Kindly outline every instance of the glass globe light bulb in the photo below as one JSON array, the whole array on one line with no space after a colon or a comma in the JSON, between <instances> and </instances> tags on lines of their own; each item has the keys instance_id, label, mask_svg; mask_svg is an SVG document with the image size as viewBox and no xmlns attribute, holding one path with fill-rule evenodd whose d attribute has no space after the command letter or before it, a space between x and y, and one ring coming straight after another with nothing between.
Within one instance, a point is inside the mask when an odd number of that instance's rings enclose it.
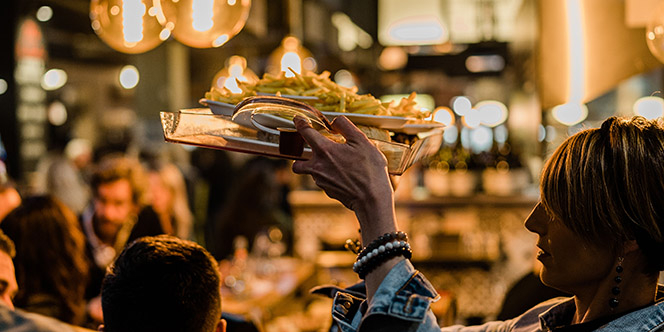
<instances>
[{"instance_id":1,"label":"glass globe light bulb","mask_svg":"<svg viewBox=\"0 0 664 332\"><path fill-rule=\"evenodd\" d=\"M247 62L245 58L241 56L233 55L226 62L226 66L216 73L216 74L212 81L212 86L221 89L225 88L234 93L238 93L242 92L241 88L238 85L237 81L249 83L256 83L259 79L255 73L251 69L247 68Z\"/></svg>"},{"instance_id":2,"label":"glass globe light bulb","mask_svg":"<svg viewBox=\"0 0 664 332\"><path fill-rule=\"evenodd\" d=\"M169 37L169 31L164 29L157 19L159 8L153 6L153 0L92 0L90 7L91 24L94 31L104 42L117 51L134 54L148 51L156 47Z\"/></svg>"},{"instance_id":3,"label":"glass globe light bulb","mask_svg":"<svg viewBox=\"0 0 664 332\"><path fill-rule=\"evenodd\" d=\"M220 47L243 29L248 17L251 4L251 0L154 0L161 8L160 22L167 28L171 30L175 39L188 46L198 48Z\"/></svg>"},{"instance_id":4,"label":"glass globe light bulb","mask_svg":"<svg viewBox=\"0 0 664 332\"><path fill-rule=\"evenodd\" d=\"M664 62L664 4L660 4L656 9L654 13L653 17L646 27L646 40L648 47L653 55L661 62Z\"/></svg>"}]
</instances>

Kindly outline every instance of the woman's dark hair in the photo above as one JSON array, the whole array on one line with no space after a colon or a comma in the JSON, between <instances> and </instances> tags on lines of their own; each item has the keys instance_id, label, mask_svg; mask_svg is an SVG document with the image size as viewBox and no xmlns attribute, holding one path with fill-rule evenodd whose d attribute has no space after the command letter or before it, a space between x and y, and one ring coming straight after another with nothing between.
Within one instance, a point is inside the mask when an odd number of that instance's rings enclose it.
<instances>
[{"instance_id":1,"label":"woman's dark hair","mask_svg":"<svg viewBox=\"0 0 664 332\"><path fill-rule=\"evenodd\" d=\"M14 262L19 290L14 301L17 307L51 316L68 323L76 325L83 324L85 319L85 304L84 293L88 275L88 264L85 258L85 239L76 217L71 210L58 200L50 196L36 196L25 199L20 206L11 212L0 225L1 229L15 242L16 252Z\"/></svg>"},{"instance_id":2,"label":"woman's dark hair","mask_svg":"<svg viewBox=\"0 0 664 332\"><path fill-rule=\"evenodd\" d=\"M612 117L603 122L601 128L584 130L570 137L557 148L544 167L541 179L541 200L548 213L589 242L609 246L614 250L620 250L621 244L628 240L636 240L647 261L645 273L655 273L664 269L664 180L664 126L660 120L647 120L641 116L628 119Z\"/></svg>"}]
</instances>

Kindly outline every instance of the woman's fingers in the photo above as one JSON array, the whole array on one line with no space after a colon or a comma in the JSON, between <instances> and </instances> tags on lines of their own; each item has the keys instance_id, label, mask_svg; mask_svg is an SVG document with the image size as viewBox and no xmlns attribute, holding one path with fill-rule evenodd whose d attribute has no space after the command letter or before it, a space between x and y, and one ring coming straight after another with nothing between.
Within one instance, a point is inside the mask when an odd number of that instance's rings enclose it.
<instances>
[{"instance_id":1,"label":"woman's fingers","mask_svg":"<svg viewBox=\"0 0 664 332\"><path fill-rule=\"evenodd\" d=\"M331 124L333 129L339 133L345 138L347 142L355 142L366 141L368 140L365 134L360 131L346 116L340 116L335 118Z\"/></svg>"}]
</instances>

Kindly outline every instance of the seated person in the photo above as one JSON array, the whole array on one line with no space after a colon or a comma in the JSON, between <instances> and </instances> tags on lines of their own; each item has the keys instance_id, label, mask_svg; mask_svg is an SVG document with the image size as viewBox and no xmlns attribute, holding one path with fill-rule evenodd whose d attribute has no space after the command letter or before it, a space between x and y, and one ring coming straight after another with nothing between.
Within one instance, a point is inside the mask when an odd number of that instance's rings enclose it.
<instances>
[{"instance_id":1,"label":"seated person","mask_svg":"<svg viewBox=\"0 0 664 332\"><path fill-rule=\"evenodd\" d=\"M7 174L6 169L4 164L0 159L0 223L4 218L4 217L21 203L21 197L17 190L11 184L11 182Z\"/></svg>"},{"instance_id":2,"label":"seated person","mask_svg":"<svg viewBox=\"0 0 664 332\"><path fill-rule=\"evenodd\" d=\"M11 212L0 225L1 229L14 241L17 253L14 259L17 281L21 288L14 299L16 306L24 310L52 317L70 324L83 326L86 318L84 293L89 269L85 255L85 239L81 231L75 214L63 203L52 196L34 196L25 198L22 204Z\"/></svg>"},{"instance_id":3,"label":"seated person","mask_svg":"<svg viewBox=\"0 0 664 332\"><path fill-rule=\"evenodd\" d=\"M193 242L170 236L161 236L140 238L128 245L109 268L103 282L102 293L102 304L104 323L98 330L108 332L156 331L165 332L193 331L198 332L226 332L226 322L221 317L221 280L216 261L204 248Z\"/></svg>"},{"instance_id":4,"label":"seated person","mask_svg":"<svg viewBox=\"0 0 664 332\"><path fill-rule=\"evenodd\" d=\"M88 283L85 296L88 301L88 313L92 319L101 322L101 308L99 300L99 294L106 269L128 242L139 237L144 236L163 234L159 219L153 209L145 204L145 194L146 186L144 172L139 162L129 158L118 156L113 156L102 160L93 173L91 182L93 197L92 205L81 215L81 224L86 240L86 252L90 267Z\"/></svg>"},{"instance_id":5,"label":"seated person","mask_svg":"<svg viewBox=\"0 0 664 332\"><path fill-rule=\"evenodd\" d=\"M18 290L12 259L15 254L14 242L0 230L0 331L11 332L22 332L26 331L37 332L91 332L93 331L73 326L70 326L54 319L36 314L24 312L14 309L12 298Z\"/></svg>"}]
</instances>

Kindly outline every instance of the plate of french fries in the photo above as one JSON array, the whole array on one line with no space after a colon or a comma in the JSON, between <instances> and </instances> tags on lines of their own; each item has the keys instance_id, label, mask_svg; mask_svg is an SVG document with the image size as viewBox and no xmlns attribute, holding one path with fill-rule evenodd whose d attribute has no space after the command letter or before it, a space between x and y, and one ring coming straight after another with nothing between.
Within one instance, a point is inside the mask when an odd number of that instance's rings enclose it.
<instances>
[{"instance_id":1,"label":"plate of french fries","mask_svg":"<svg viewBox=\"0 0 664 332\"><path fill-rule=\"evenodd\" d=\"M212 87L201 101L212 108L214 102L234 105L248 97L264 95L273 95L295 99L306 103L318 109L331 120L336 117L342 115L346 116L356 124L372 126L388 129L396 129L400 128L409 121L421 121L431 115L431 111L421 110L415 102L416 93L414 92L397 102L382 102L370 94L358 94L358 87L345 87L331 81L329 72L325 71L320 74L309 72L301 74L291 71L293 75L288 77L284 71L280 75L265 74L257 83L237 82L241 92L234 93L225 88Z\"/></svg>"}]
</instances>

